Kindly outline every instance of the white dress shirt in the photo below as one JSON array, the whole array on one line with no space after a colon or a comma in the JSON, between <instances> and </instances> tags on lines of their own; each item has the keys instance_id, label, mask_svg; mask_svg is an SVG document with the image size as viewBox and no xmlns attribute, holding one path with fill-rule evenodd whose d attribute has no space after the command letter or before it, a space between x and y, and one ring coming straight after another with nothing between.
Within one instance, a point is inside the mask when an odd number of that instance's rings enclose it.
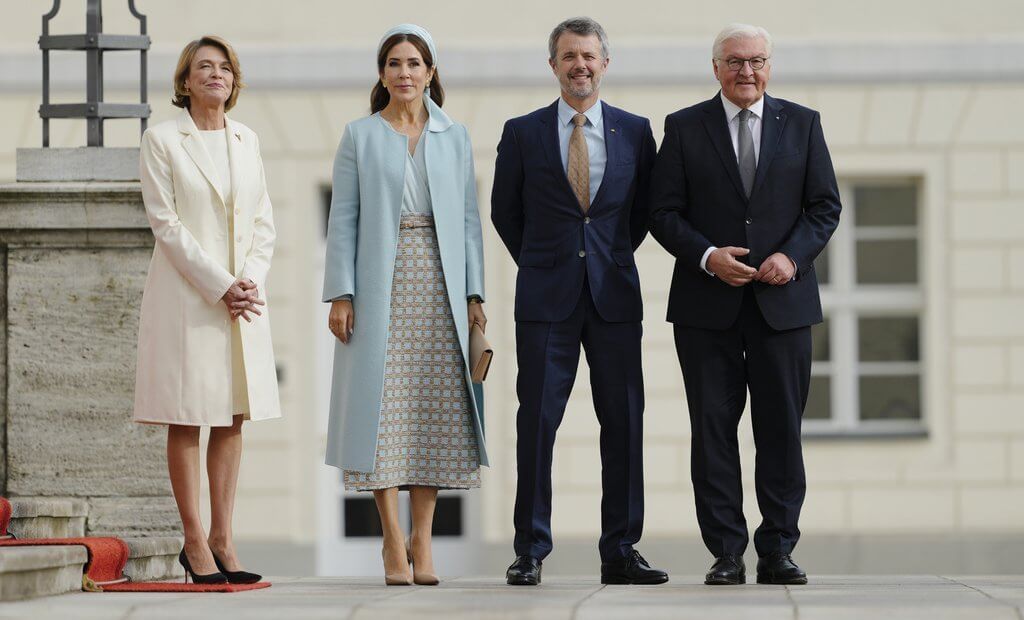
<instances>
[{"instance_id":1,"label":"white dress shirt","mask_svg":"<svg viewBox=\"0 0 1024 620\"><path fill-rule=\"evenodd\" d=\"M759 156L762 128L762 119L764 100L762 96L748 108L752 112L747 122L752 134L755 162L755 167L759 160ZM727 98L722 94L720 94L734 151L738 164L739 158L738 134L739 130L739 114L742 109ZM707 261L710 255L718 247L710 246L701 257L700 268L710 275L716 275L707 269Z\"/></svg>"},{"instance_id":2,"label":"white dress shirt","mask_svg":"<svg viewBox=\"0 0 1024 620\"><path fill-rule=\"evenodd\" d=\"M599 99L596 103L583 113L587 117L587 121L582 128L588 151L590 173L589 190L589 201L592 206L594 199L602 181L607 161L607 154L603 126L603 108ZM568 156L570 137L575 126L572 119L578 112L569 105L561 96L558 102L558 130L560 153L564 171L568 174Z\"/></svg>"}]
</instances>

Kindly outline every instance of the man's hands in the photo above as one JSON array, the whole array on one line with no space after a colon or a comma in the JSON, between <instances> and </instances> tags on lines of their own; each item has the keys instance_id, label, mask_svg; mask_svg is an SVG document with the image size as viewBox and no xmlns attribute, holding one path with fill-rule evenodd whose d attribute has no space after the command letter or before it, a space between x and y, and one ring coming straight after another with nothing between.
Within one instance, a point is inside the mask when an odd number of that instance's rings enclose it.
<instances>
[{"instance_id":1,"label":"man's hands","mask_svg":"<svg viewBox=\"0 0 1024 620\"><path fill-rule=\"evenodd\" d=\"M237 320L240 316L248 322L252 322L251 313L257 316L262 316L257 306L265 306L265 301L260 298L256 284L251 279L237 279L223 296L222 300L227 307L232 321Z\"/></svg>"},{"instance_id":2,"label":"man's hands","mask_svg":"<svg viewBox=\"0 0 1024 620\"><path fill-rule=\"evenodd\" d=\"M344 344L348 344L354 330L354 310L352 301L347 299L333 301L330 310L328 323L330 331Z\"/></svg>"},{"instance_id":3,"label":"man's hands","mask_svg":"<svg viewBox=\"0 0 1024 620\"><path fill-rule=\"evenodd\" d=\"M779 253L772 254L761 265L759 269L755 269L738 261L736 257L749 255L749 249L729 246L715 249L709 256L706 263L707 269L719 278L731 286L738 287L745 285L754 280L770 285L779 286L788 283L793 277L795 273L795 267L793 263L785 254Z\"/></svg>"},{"instance_id":4,"label":"man's hands","mask_svg":"<svg viewBox=\"0 0 1024 620\"><path fill-rule=\"evenodd\" d=\"M767 258L762 264L755 275L755 279L767 284L778 286L785 284L792 280L795 274L795 266L793 262L789 257L782 253L774 253Z\"/></svg>"}]
</instances>

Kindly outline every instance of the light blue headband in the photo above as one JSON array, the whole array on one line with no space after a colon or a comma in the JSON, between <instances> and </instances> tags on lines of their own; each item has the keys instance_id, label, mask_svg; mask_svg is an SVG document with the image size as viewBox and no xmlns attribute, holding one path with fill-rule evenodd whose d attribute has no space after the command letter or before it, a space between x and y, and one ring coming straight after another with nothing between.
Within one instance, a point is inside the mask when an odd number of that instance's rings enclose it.
<instances>
[{"instance_id":1,"label":"light blue headband","mask_svg":"<svg viewBox=\"0 0 1024 620\"><path fill-rule=\"evenodd\" d=\"M426 29L414 24L405 23L397 25L388 30L382 37L378 45L378 55L379 55L385 42L391 37L397 34L405 34L414 35L421 39L427 46L433 59L433 64L436 68L438 64L438 54L432 37Z\"/></svg>"}]
</instances>

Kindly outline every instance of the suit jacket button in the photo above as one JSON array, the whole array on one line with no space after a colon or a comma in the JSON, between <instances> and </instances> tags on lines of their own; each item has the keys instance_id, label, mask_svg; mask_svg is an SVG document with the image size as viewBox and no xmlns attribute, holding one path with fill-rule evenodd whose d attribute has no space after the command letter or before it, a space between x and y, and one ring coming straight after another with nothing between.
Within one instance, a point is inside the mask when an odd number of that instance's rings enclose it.
<instances>
[{"instance_id":1,"label":"suit jacket button","mask_svg":"<svg viewBox=\"0 0 1024 620\"><path fill-rule=\"evenodd\" d=\"M582 250L581 249L578 253L578 255L580 258L584 258L586 255L586 251Z\"/></svg>"},{"instance_id":2,"label":"suit jacket button","mask_svg":"<svg viewBox=\"0 0 1024 620\"><path fill-rule=\"evenodd\" d=\"M745 223L748 225L752 224L752 219L748 217L747 219L746 217Z\"/></svg>"},{"instance_id":3,"label":"suit jacket button","mask_svg":"<svg viewBox=\"0 0 1024 620\"><path fill-rule=\"evenodd\" d=\"M592 220L588 217L585 217L584 222L585 224L589 224L591 221Z\"/></svg>"}]
</instances>

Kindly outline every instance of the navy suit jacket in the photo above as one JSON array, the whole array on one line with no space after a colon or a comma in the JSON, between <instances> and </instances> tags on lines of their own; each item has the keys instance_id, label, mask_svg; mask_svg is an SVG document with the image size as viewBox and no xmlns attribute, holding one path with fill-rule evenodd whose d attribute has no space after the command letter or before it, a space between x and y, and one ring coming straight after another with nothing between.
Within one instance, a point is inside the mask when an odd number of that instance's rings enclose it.
<instances>
[{"instance_id":1,"label":"navy suit jacket","mask_svg":"<svg viewBox=\"0 0 1024 620\"><path fill-rule=\"evenodd\" d=\"M601 102L607 162L601 185L586 215L582 212L563 168L558 143L557 103L506 122L498 149L491 202L491 221L519 268L516 285L515 321L559 322L567 319L577 305L587 277L597 313L607 322L633 322L642 320L640 285L633 254L647 234L649 215L647 204L650 173L657 152L649 120Z\"/></svg>"},{"instance_id":2,"label":"navy suit jacket","mask_svg":"<svg viewBox=\"0 0 1024 620\"><path fill-rule=\"evenodd\" d=\"M745 194L720 95L666 117L665 134L654 168L651 191L651 228L653 236L677 259L672 279L667 320L684 326L708 329L725 329L734 323L740 311L744 287L733 287L700 269L700 259L710 245L748 247L751 254L737 259L756 268L771 254L782 251L797 265L797 279L778 287L752 282L757 302L768 325L779 331L821 323L822 314L814 263L838 224L841 207L834 171L817 112L790 102L764 95L761 143L754 184L749 200Z\"/></svg>"}]
</instances>

